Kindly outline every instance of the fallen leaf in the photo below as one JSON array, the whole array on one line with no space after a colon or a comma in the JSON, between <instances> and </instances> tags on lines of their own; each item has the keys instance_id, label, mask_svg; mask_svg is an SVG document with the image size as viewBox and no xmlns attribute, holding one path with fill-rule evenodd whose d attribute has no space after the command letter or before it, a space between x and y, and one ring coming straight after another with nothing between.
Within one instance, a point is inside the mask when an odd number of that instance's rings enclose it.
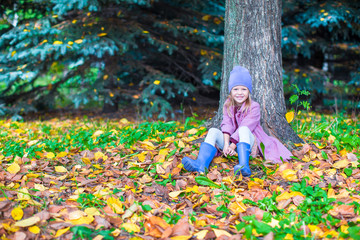
<instances>
[{"instance_id":1,"label":"fallen leaf","mask_svg":"<svg viewBox=\"0 0 360 240\"><path fill-rule=\"evenodd\" d=\"M14 162L7 168L7 171L12 174L15 174L19 172L20 171L20 167L18 163Z\"/></svg>"},{"instance_id":2,"label":"fallen leaf","mask_svg":"<svg viewBox=\"0 0 360 240\"><path fill-rule=\"evenodd\" d=\"M349 160L345 159L346 160L341 160L336 162L331 166L334 168L339 169L347 167L350 163Z\"/></svg>"},{"instance_id":3,"label":"fallen leaf","mask_svg":"<svg viewBox=\"0 0 360 240\"><path fill-rule=\"evenodd\" d=\"M290 169L287 169L283 171L282 170L281 174L283 178L289 181L297 181L298 179L296 175L296 172L294 170Z\"/></svg>"},{"instance_id":4,"label":"fallen leaf","mask_svg":"<svg viewBox=\"0 0 360 240\"><path fill-rule=\"evenodd\" d=\"M33 217L32 217L19 221L14 224L15 227L27 227L37 224L41 219L39 217L35 216Z\"/></svg>"},{"instance_id":5,"label":"fallen leaf","mask_svg":"<svg viewBox=\"0 0 360 240\"><path fill-rule=\"evenodd\" d=\"M233 214L238 214L246 211L247 207L241 202L234 202L230 204L229 209L231 210Z\"/></svg>"},{"instance_id":6,"label":"fallen leaf","mask_svg":"<svg viewBox=\"0 0 360 240\"><path fill-rule=\"evenodd\" d=\"M23 216L24 213L23 212L22 208L18 207L14 208L11 212L11 216L13 217L13 219L17 221L17 220L21 220Z\"/></svg>"},{"instance_id":7,"label":"fallen leaf","mask_svg":"<svg viewBox=\"0 0 360 240\"><path fill-rule=\"evenodd\" d=\"M27 229L31 232L31 233L36 234L40 233L40 228L37 226L32 226Z\"/></svg>"},{"instance_id":8,"label":"fallen leaf","mask_svg":"<svg viewBox=\"0 0 360 240\"><path fill-rule=\"evenodd\" d=\"M170 192L169 195L171 198L177 198L180 194L184 192L183 190L179 191Z\"/></svg>"},{"instance_id":9,"label":"fallen leaf","mask_svg":"<svg viewBox=\"0 0 360 240\"><path fill-rule=\"evenodd\" d=\"M190 232L190 224L188 222L188 218L187 217L180 219L175 225L172 229L172 233L171 235L172 237L176 236L191 237Z\"/></svg>"},{"instance_id":10,"label":"fallen leaf","mask_svg":"<svg viewBox=\"0 0 360 240\"><path fill-rule=\"evenodd\" d=\"M62 166L55 166L55 171L59 173L64 173L68 172L66 168Z\"/></svg>"},{"instance_id":11,"label":"fallen leaf","mask_svg":"<svg viewBox=\"0 0 360 240\"><path fill-rule=\"evenodd\" d=\"M193 235L196 236L197 239L204 239L207 234L209 230L203 230L195 234Z\"/></svg>"},{"instance_id":12,"label":"fallen leaf","mask_svg":"<svg viewBox=\"0 0 360 240\"><path fill-rule=\"evenodd\" d=\"M278 202L280 201L289 199L296 196L300 196L305 197L301 192L293 191L295 192L284 192L280 194L280 195L276 197L276 201Z\"/></svg>"},{"instance_id":13,"label":"fallen leaf","mask_svg":"<svg viewBox=\"0 0 360 240\"><path fill-rule=\"evenodd\" d=\"M110 208L115 212L113 213L122 214L124 213L123 206L119 199L112 197L111 197L107 199L107 203Z\"/></svg>"},{"instance_id":14,"label":"fallen leaf","mask_svg":"<svg viewBox=\"0 0 360 240\"><path fill-rule=\"evenodd\" d=\"M292 122L294 118L295 114L294 115L294 111L289 111L291 112L287 112L285 116L288 123Z\"/></svg>"},{"instance_id":15,"label":"fallen leaf","mask_svg":"<svg viewBox=\"0 0 360 240\"><path fill-rule=\"evenodd\" d=\"M214 232L217 238L218 236L218 238L224 235L228 237L232 237L232 235L228 232L224 230L216 229L212 229Z\"/></svg>"},{"instance_id":16,"label":"fallen leaf","mask_svg":"<svg viewBox=\"0 0 360 240\"><path fill-rule=\"evenodd\" d=\"M67 231L71 228L69 227L66 228L57 230L57 231L54 237L57 238L61 236L67 232L69 232Z\"/></svg>"},{"instance_id":17,"label":"fallen leaf","mask_svg":"<svg viewBox=\"0 0 360 240\"><path fill-rule=\"evenodd\" d=\"M90 215L88 216L86 216L78 218L78 219L71 220L67 221L70 222L75 225L90 224L92 221L93 223L94 217Z\"/></svg>"},{"instance_id":18,"label":"fallen leaf","mask_svg":"<svg viewBox=\"0 0 360 240\"><path fill-rule=\"evenodd\" d=\"M100 214L99 210L93 207L89 207L91 208L86 208L84 212L88 215L95 216L101 215Z\"/></svg>"},{"instance_id":19,"label":"fallen leaf","mask_svg":"<svg viewBox=\"0 0 360 240\"><path fill-rule=\"evenodd\" d=\"M141 232L139 231L141 230L139 226L133 223L123 223L122 225L121 223L121 228L124 228L127 232L132 233L132 232L135 233Z\"/></svg>"},{"instance_id":20,"label":"fallen leaf","mask_svg":"<svg viewBox=\"0 0 360 240\"><path fill-rule=\"evenodd\" d=\"M24 240L28 237L27 236L24 232L19 231L14 234L14 238L12 239L17 240Z\"/></svg>"}]
</instances>

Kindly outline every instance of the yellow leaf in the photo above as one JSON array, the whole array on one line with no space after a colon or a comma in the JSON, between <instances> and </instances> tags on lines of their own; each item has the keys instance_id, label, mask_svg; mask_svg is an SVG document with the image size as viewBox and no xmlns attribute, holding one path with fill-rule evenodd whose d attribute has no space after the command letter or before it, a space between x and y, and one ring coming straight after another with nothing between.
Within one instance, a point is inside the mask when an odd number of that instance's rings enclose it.
<instances>
[{"instance_id":1,"label":"yellow leaf","mask_svg":"<svg viewBox=\"0 0 360 240\"><path fill-rule=\"evenodd\" d=\"M97 34L99 37L106 36L108 34L106 33L101 33Z\"/></svg>"},{"instance_id":2,"label":"yellow leaf","mask_svg":"<svg viewBox=\"0 0 360 240\"><path fill-rule=\"evenodd\" d=\"M291 169L287 169L283 171L282 170L281 174L283 178L289 181L293 181L297 180L296 172L293 170Z\"/></svg>"},{"instance_id":3,"label":"yellow leaf","mask_svg":"<svg viewBox=\"0 0 360 240\"><path fill-rule=\"evenodd\" d=\"M96 152L94 155L96 161L101 158L104 159L104 154L101 152Z\"/></svg>"},{"instance_id":4,"label":"yellow leaf","mask_svg":"<svg viewBox=\"0 0 360 240\"><path fill-rule=\"evenodd\" d=\"M34 145L40 140L31 140L33 141L29 141L27 144L28 147L29 145L29 147Z\"/></svg>"},{"instance_id":5,"label":"yellow leaf","mask_svg":"<svg viewBox=\"0 0 360 240\"><path fill-rule=\"evenodd\" d=\"M2 223L2 227L6 230L12 232L16 232L20 229L18 227L14 227L13 225L11 226L10 224L6 223Z\"/></svg>"},{"instance_id":6,"label":"yellow leaf","mask_svg":"<svg viewBox=\"0 0 360 240\"><path fill-rule=\"evenodd\" d=\"M124 125L129 123L129 122L126 118L122 118L120 121L120 123L124 124Z\"/></svg>"},{"instance_id":7,"label":"yellow leaf","mask_svg":"<svg viewBox=\"0 0 360 240\"><path fill-rule=\"evenodd\" d=\"M42 219L38 218L40 217L34 216L17 222L13 225L16 227L27 227L37 224Z\"/></svg>"},{"instance_id":8,"label":"yellow leaf","mask_svg":"<svg viewBox=\"0 0 360 240\"><path fill-rule=\"evenodd\" d=\"M285 116L288 123L292 122L294 118L294 113L295 112L291 111L287 113L286 114Z\"/></svg>"},{"instance_id":9,"label":"yellow leaf","mask_svg":"<svg viewBox=\"0 0 360 240\"><path fill-rule=\"evenodd\" d=\"M301 159L305 162L307 162L311 161L310 157L306 155Z\"/></svg>"},{"instance_id":10,"label":"yellow leaf","mask_svg":"<svg viewBox=\"0 0 360 240\"><path fill-rule=\"evenodd\" d=\"M268 223L271 227L276 228L274 227L279 227L280 229L279 221L273 218L272 219L270 223Z\"/></svg>"},{"instance_id":11,"label":"yellow leaf","mask_svg":"<svg viewBox=\"0 0 360 240\"><path fill-rule=\"evenodd\" d=\"M331 166L334 168L339 169L347 167L350 163L346 158L345 160L341 160L336 162Z\"/></svg>"},{"instance_id":12,"label":"yellow leaf","mask_svg":"<svg viewBox=\"0 0 360 240\"><path fill-rule=\"evenodd\" d=\"M314 142L314 144L315 144L317 148L322 149L325 147L326 147L326 142L324 145L320 145L318 142Z\"/></svg>"},{"instance_id":13,"label":"yellow leaf","mask_svg":"<svg viewBox=\"0 0 360 240\"><path fill-rule=\"evenodd\" d=\"M191 238L192 236L191 235L187 236L184 235L180 236L175 236L170 238L170 239L175 240L187 240Z\"/></svg>"},{"instance_id":14,"label":"yellow leaf","mask_svg":"<svg viewBox=\"0 0 360 240\"><path fill-rule=\"evenodd\" d=\"M332 143L336 140L336 137L332 135L331 134L328 138L328 140L331 144Z\"/></svg>"},{"instance_id":15,"label":"yellow leaf","mask_svg":"<svg viewBox=\"0 0 360 240\"><path fill-rule=\"evenodd\" d=\"M52 44L57 45L63 44L63 42L61 41L56 41Z\"/></svg>"},{"instance_id":16,"label":"yellow leaf","mask_svg":"<svg viewBox=\"0 0 360 240\"><path fill-rule=\"evenodd\" d=\"M46 155L47 158L53 159L55 156L55 154L51 152L48 152Z\"/></svg>"},{"instance_id":17,"label":"yellow leaf","mask_svg":"<svg viewBox=\"0 0 360 240\"><path fill-rule=\"evenodd\" d=\"M330 176L332 176L336 174L336 169L329 169L324 171L326 172L325 173L329 175Z\"/></svg>"},{"instance_id":18,"label":"yellow leaf","mask_svg":"<svg viewBox=\"0 0 360 240\"><path fill-rule=\"evenodd\" d=\"M93 223L94 217L90 215L88 216L81 217L78 219L71 220L67 221L70 222L75 225L88 224L90 224L92 221Z\"/></svg>"},{"instance_id":19,"label":"yellow leaf","mask_svg":"<svg viewBox=\"0 0 360 240\"><path fill-rule=\"evenodd\" d=\"M134 156L134 157L138 157L138 159L140 162L144 162L147 154L147 151L144 151L140 153Z\"/></svg>"},{"instance_id":20,"label":"yellow leaf","mask_svg":"<svg viewBox=\"0 0 360 240\"><path fill-rule=\"evenodd\" d=\"M149 150L154 150L156 148L153 144L152 142L148 141L139 142L143 145L142 146Z\"/></svg>"},{"instance_id":21,"label":"yellow leaf","mask_svg":"<svg viewBox=\"0 0 360 240\"><path fill-rule=\"evenodd\" d=\"M209 20L211 16L210 15L206 15L202 17L202 20L207 21Z\"/></svg>"},{"instance_id":22,"label":"yellow leaf","mask_svg":"<svg viewBox=\"0 0 360 240\"><path fill-rule=\"evenodd\" d=\"M339 152L341 156L346 156L348 152L347 153L346 149L343 149Z\"/></svg>"},{"instance_id":23,"label":"yellow leaf","mask_svg":"<svg viewBox=\"0 0 360 240\"><path fill-rule=\"evenodd\" d=\"M167 137L162 141L165 142L173 142L175 139L175 137L173 136L169 137Z\"/></svg>"},{"instance_id":24,"label":"yellow leaf","mask_svg":"<svg viewBox=\"0 0 360 240\"><path fill-rule=\"evenodd\" d=\"M348 230L349 226L345 225L341 225L340 229L341 231L342 232L346 234L349 234Z\"/></svg>"},{"instance_id":25,"label":"yellow leaf","mask_svg":"<svg viewBox=\"0 0 360 240\"><path fill-rule=\"evenodd\" d=\"M179 140L178 145L180 148L185 148L185 145L183 141Z\"/></svg>"},{"instance_id":26,"label":"yellow leaf","mask_svg":"<svg viewBox=\"0 0 360 240\"><path fill-rule=\"evenodd\" d=\"M26 188L23 188L19 190L17 196L18 200L17 198L18 201L25 200L29 200L31 199L28 191Z\"/></svg>"},{"instance_id":27,"label":"yellow leaf","mask_svg":"<svg viewBox=\"0 0 360 240\"><path fill-rule=\"evenodd\" d=\"M312 233L316 235L322 235L323 233L323 232L318 226L314 225L308 225L309 228Z\"/></svg>"},{"instance_id":28,"label":"yellow leaf","mask_svg":"<svg viewBox=\"0 0 360 240\"><path fill-rule=\"evenodd\" d=\"M13 217L13 219L17 221L22 219L23 215L23 210L19 207L14 208L11 212L11 216Z\"/></svg>"},{"instance_id":29,"label":"yellow leaf","mask_svg":"<svg viewBox=\"0 0 360 240\"><path fill-rule=\"evenodd\" d=\"M207 53L207 51L202 49L200 51L201 55L206 55Z\"/></svg>"},{"instance_id":30,"label":"yellow leaf","mask_svg":"<svg viewBox=\"0 0 360 240\"><path fill-rule=\"evenodd\" d=\"M190 135L196 134L198 131L198 129L194 128L191 129L186 132Z\"/></svg>"},{"instance_id":31,"label":"yellow leaf","mask_svg":"<svg viewBox=\"0 0 360 240\"><path fill-rule=\"evenodd\" d=\"M34 188L37 190L41 191L41 192L46 190L47 189L44 185L40 184L34 184Z\"/></svg>"},{"instance_id":32,"label":"yellow leaf","mask_svg":"<svg viewBox=\"0 0 360 240\"><path fill-rule=\"evenodd\" d=\"M66 156L69 154L66 152L59 152L61 153L57 154L56 158L61 158Z\"/></svg>"},{"instance_id":33,"label":"yellow leaf","mask_svg":"<svg viewBox=\"0 0 360 240\"><path fill-rule=\"evenodd\" d=\"M95 132L94 133L92 136L92 138L95 138L99 136L105 132L101 130L98 130Z\"/></svg>"},{"instance_id":34,"label":"yellow leaf","mask_svg":"<svg viewBox=\"0 0 360 240\"><path fill-rule=\"evenodd\" d=\"M107 199L107 203L110 208L116 213L118 214L122 214L124 213L123 206L119 199L112 197L111 197Z\"/></svg>"},{"instance_id":35,"label":"yellow leaf","mask_svg":"<svg viewBox=\"0 0 360 240\"><path fill-rule=\"evenodd\" d=\"M37 226L31 226L33 227L29 227L28 229L31 233L36 234L40 233L40 228Z\"/></svg>"},{"instance_id":36,"label":"yellow leaf","mask_svg":"<svg viewBox=\"0 0 360 240\"><path fill-rule=\"evenodd\" d=\"M194 235L194 237L195 235L197 239L204 239L207 234L209 230L203 230L199 232Z\"/></svg>"},{"instance_id":37,"label":"yellow leaf","mask_svg":"<svg viewBox=\"0 0 360 240\"><path fill-rule=\"evenodd\" d=\"M81 159L83 162L84 163L88 165L92 164L90 163L92 162L88 159L90 158L88 158L84 157L86 158L81 158Z\"/></svg>"},{"instance_id":38,"label":"yellow leaf","mask_svg":"<svg viewBox=\"0 0 360 240\"><path fill-rule=\"evenodd\" d=\"M283 192L283 193L276 197L276 201L278 202L282 200L286 200L296 196L301 196L306 197L300 192L290 192L292 193L287 192Z\"/></svg>"},{"instance_id":39,"label":"yellow leaf","mask_svg":"<svg viewBox=\"0 0 360 240\"><path fill-rule=\"evenodd\" d=\"M80 44L84 41L82 39L78 39L78 40L73 41L78 44Z\"/></svg>"},{"instance_id":40,"label":"yellow leaf","mask_svg":"<svg viewBox=\"0 0 360 240\"><path fill-rule=\"evenodd\" d=\"M78 210L77 211L73 211L69 214L68 218L70 219L68 220L73 220L80 219L80 218L85 216L86 215L85 212Z\"/></svg>"},{"instance_id":41,"label":"yellow leaf","mask_svg":"<svg viewBox=\"0 0 360 240\"><path fill-rule=\"evenodd\" d=\"M169 196L172 198L176 198L183 192L185 191L182 190L180 191L174 191L169 193Z\"/></svg>"},{"instance_id":42,"label":"yellow leaf","mask_svg":"<svg viewBox=\"0 0 360 240\"><path fill-rule=\"evenodd\" d=\"M292 234L290 234L288 233L284 238L284 240L293 240L294 239Z\"/></svg>"},{"instance_id":43,"label":"yellow leaf","mask_svg":"<svg viewBox=\"0 0 360 240\"><path fill-rule=\"evenodd\" d=\"M160 80L155 80L153 83L153 84L158 85L160 84Z\"/></svg>"},{"instance_id":44,"label":"yellow leaf","mask_svg":"<svg viewBox=\"0 0 360 240\"><path fill-rule=\"evenodd\" d=\"M12 51L11 56L12 57L15 55L16 51L14 51L16 50Z\"/></svg>"},{"instance_id":45,"label":"yellow leaf","mask_svg":"<svg viewBox=\"0 0 360 240\"><path fill-rule=\"evenodd\" d=\"M12 174L15 174L19 172L20 170L20 166L15 162L13 162L7 169L8 172Z\"/></svg>"},{"instance_id":46,"label":"yellow leaf","mask_svg":"<svg viewBox=\"0 0 360 240\"><path fill-rule=\"evenodd\" d=\"M234 202L230 204L229 209L235 214L241 213L246 211L247 207L243 204L245 203L239 202Z\"/></svg>"},{"instance_id":47,"label":"yellow leaf","mask_svg":"<svg viewBox=\"0 0 360 240\"><path fill-rule=\"evenodd\" d=\"M57 231L54 237L57 238L64 234L65 233L71 228L69 227L66 228L57 230Z\"/></svg>"},{"instance_id":48,"label":"yellow leaf","mask_svg":"<svg viewBox=\"0 0 360 240\"><path fill-rule=\"evenodd\" d=\"M55 171L59 173L66 173L67 171L67 169L65 167L61 166L55 166Z\"/></svg>"},{"instance_id":49,"label":"yellow leaf","mask_svg":"<svg viewBox=\"0 0 360 240\"><path fill-rule=\"evenodd\" d=\"M91 208L86 208L84 212L88 215L94 216L99 215L100 215L100 214L99 210L93 207L89 207Z\"/></svg>"},{"instance_id":50,"label":"yellow leaf","mask_svg":"<svg viewBox=\"0 0 360 240\"><path fill-rule=\"evenodd\" d=\"M121 228L123 228L128 232L130 233L133 232L135 233L140 232L140 227L133 223L123 223L121 226Z\"/></svg>"},{"instance_id":51,"label":"yellow leaf","mask_svg":"<svg viewBox=\"0 0 360 240\"><path fill-rule=\"evenodd\" d=\"M214 229L212 229L214 232L217 238L218 238L225 235L225 236L230 237L232 237L232 235L228 232L224 230Z\"/></svg>"},{"instance_id":52,"label":"yellow leaf","mask_svg":"<svg viewBox=\"0 0 360 240\"><path fill-rule=\"evenodd\" d=\"M164 155L165 156L169 153L170 149L166 148L163 148L165 149L161 149L159 152L159 155Z\"/></svg>"}]
</instances>

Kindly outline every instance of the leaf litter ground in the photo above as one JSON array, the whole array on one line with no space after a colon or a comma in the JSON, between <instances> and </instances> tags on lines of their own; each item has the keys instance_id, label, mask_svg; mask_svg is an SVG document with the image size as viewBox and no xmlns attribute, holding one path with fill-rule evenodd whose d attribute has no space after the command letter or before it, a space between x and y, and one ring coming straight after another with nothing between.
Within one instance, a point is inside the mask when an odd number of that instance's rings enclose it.
<instances>
[{"instance_id":1,"label":"leaf litter ground","mask_svg":"<svg viewBox=\"0 0 360 240\"><path fill-rule=\"evenodd\" d=\"M196 157L200 143L206 134L206 128L200 125L204 122L191 116L181 123L177 121L163 122L131 122L124 118L120 119L82 118L19 122L8 120L0 120L0 160L1 164L0 185L0 235L2 239L176 239L346 239L360 239L360 188L359 139L360 129L359 118L347 118L343 116L329 116L310 113L299 115L292 125L306 142L293 152L296 157L292 161L277 166L257 157L250 160L253 175L249 178L233 177L233 167L237 162L236 157L227 158L219 157L215 158L209 170L204 174L185 172L180 161L185 156Z\"/></svg>"}]
</instances>

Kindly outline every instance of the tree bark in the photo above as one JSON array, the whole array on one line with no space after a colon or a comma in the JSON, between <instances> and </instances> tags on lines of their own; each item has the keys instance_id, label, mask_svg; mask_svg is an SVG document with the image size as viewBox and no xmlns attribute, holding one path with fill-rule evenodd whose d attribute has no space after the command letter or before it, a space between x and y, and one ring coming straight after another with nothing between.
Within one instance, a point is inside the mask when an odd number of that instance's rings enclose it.
<instances>
[{"instance_id":1,"label":"tree bark","mask_svg":"<svg viewBox=\"0 0 360 240\"><path fill-rule=\"evenodd\" d=\"M292 148L292 143L304 142L297 135L287 122L285 117L286 111L283 88L282 75L281 32L281 0L226 0L224 55L219 108L217 115L212 121L212 125L219 126L222 116L222 107L228 95L228 78L233 66L240 65L247 68L252 76L253 88L252 99L258 102L261 106L261 124L267 134L274 136L284 143L287 147Z\"/></svg>"}]
</instances>

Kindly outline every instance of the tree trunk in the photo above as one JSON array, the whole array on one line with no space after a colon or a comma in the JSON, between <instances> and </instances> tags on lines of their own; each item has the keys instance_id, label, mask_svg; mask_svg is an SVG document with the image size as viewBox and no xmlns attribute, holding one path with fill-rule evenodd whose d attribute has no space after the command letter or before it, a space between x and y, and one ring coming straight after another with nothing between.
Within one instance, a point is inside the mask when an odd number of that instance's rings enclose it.
<instances>
[{"instance_id":1,"label":"tree trunk","mask_svg":"<svg viewBox=\"0 0 360 240\"><path fill-rule=\"evenodd\" d=\"M295 143L304 142L297 135L287 122L285 117L286 111L283 88L282 75L281 32L281 0L226 0L225 29L224 58L222 69L222 82L221 86L219 110L216 116L212 121L212 125L219 126L222 116L222 107L228 95L228 78L233 66L240 65L249 69L253 82L253 92L251 97L261 105L261 124L267 134L277 137L281 141L286 145L291 148L291 143Z\"/></svg>"}]
</instances>

